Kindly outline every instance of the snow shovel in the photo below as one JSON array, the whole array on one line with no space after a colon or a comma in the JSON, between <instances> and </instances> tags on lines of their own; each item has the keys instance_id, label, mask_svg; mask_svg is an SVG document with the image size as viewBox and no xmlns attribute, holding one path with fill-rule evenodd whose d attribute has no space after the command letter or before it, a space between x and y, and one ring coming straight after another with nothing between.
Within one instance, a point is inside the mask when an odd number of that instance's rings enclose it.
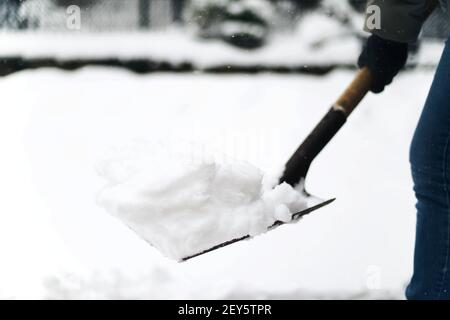
<instances>
[{"instance_id":1,"label":"snow shovel","mask_svg":"<svg viewBox=\"0 0 450 320\"><path fill-rule=\"evenodd\" d=\"M333 202L335 199L324 201L308 193L305 188L305 180L309 169L312 162L345 123L347 118L363 99L370 89L372 80L371 74L369 68L362 68L357 73L353 81L333 105L327 113L295 152L286 164L284 172L279 181L280 184L285 182L294 187L301 190L304 194L308 203L313 203L308 208L292 215L292 220L288 223L296 222L302 217ZM193 258L243 240L252 238L249 234L245 236L228 241L196 254L183 258L182 261L186 261ZM277 221L267 229L271 230L286 223Z\"/></svg>"}]
</instances>

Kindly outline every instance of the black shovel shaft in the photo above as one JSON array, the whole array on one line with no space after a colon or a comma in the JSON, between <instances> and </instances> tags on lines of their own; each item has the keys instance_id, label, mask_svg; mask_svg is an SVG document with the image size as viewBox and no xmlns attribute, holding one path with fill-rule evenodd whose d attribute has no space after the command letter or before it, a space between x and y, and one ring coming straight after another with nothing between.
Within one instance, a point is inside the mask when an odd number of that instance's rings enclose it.
<instances>
[{"instance_id":1,"label":"black shovel shaft","mask_svg":"<svg viewBox=\"0 0 450 320\"><path fill-rule=\"evenodd\" d=\"M297 185L301 180L305 178L311 164L314 159L334 136L345 123L346 121L346 115L340 111L331 109L322 119L309 136L304 141L300 147L295 152L286 164L284 173L279 183L285 182L293 186Z\"/></svg>"},{"instance_id":2,"label":"black shovel shaft","mask_svg":"<svg viewBox=\"0 0 450 320\"><path fill-rule=\"evenodd\" d=\"M328 112L296 151L287 163L283 175L280 179L280 183L286 182L292 186L296 186L301 181L306 178L307 173L312 162L315 158L336 134L345 123L347 118L365 96L370 89L372 80L370 72L368 68L363 68L358 72L353 81Z\"/></svg>"}]
</instances>

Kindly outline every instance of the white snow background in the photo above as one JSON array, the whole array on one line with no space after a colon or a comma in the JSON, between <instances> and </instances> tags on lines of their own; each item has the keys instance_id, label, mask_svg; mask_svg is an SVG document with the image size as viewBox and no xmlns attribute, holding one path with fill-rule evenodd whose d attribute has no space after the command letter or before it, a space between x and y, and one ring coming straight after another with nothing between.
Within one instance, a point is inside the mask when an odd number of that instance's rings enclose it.
<instances>
[{"instance_id":1,"label":"white snow background","mask_svg":"<svg viewBox=\"0 0 450 320\"><path fill-rule=\"evenodd\" d=\"M0 297L12 298L294 298L402 298L404 288L411 274L415 217L414 200L408 162L409 143L433 75L432 71L404 72L383 95L369 95L351 117L345 127L315 161L308 176L307 187L309 191L323 197L338 197L336 202L293 225L285 226L252 240L234 245L181 264L168 260L96 204L96 195L105 183L96 172L96 166L109 148L139 141L165 141L168 145L190 142L251 163L269 174L279 169L352 78L352 71L336 71L324 77L300 75L247 75L158 74L139 76L125 71L102 68L87 68L73 73L51 69L21 72L1 79L0 136L1 153L0 182Z\"/></svg>"}]
</instances>

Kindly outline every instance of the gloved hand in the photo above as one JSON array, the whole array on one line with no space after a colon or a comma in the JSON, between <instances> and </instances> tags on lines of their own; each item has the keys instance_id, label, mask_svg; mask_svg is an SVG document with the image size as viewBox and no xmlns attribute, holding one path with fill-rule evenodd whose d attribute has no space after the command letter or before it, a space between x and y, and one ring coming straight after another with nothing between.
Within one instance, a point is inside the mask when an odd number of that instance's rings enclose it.
<instances>
[{"instance_id":1,"label":"gloved hand","mask_svg":"<svg viewBox=\"0 0 450 320\"><path fill-rule=\"evenodd\" d=\"M408 44L387 40L384 39L375 35L371 35L368 39L366 44L358 60L358 65L360 68L365 67L369 68L373 77L373 81L371 91L375 93L379 93L383 91L386 85L389 85L401 69L405 66L408 55Z\"/></svg>"}]
</instances>

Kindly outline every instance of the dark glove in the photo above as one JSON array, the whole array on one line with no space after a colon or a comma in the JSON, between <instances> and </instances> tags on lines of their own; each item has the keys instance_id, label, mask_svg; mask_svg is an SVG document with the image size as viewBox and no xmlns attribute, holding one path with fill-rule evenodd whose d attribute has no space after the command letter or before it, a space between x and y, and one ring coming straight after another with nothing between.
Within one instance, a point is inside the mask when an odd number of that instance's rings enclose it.
<instances>
[{"instance_id":1,"label":"dark glove","mask_svg":"<svg viewBox=\"0 0 450 320\"><path fill-rule=\"evenodd\" d=\"M405 66L408 55L408 44L387 40L384 39L375 35L371 35L368 39L366 44L358 60L358 65L360 68L365 67L369 68L373 77L373 81L371 91L375 93L379 93L383 91L386 85L389 85L401 69Z\"/></svg>"}]
</instances>

